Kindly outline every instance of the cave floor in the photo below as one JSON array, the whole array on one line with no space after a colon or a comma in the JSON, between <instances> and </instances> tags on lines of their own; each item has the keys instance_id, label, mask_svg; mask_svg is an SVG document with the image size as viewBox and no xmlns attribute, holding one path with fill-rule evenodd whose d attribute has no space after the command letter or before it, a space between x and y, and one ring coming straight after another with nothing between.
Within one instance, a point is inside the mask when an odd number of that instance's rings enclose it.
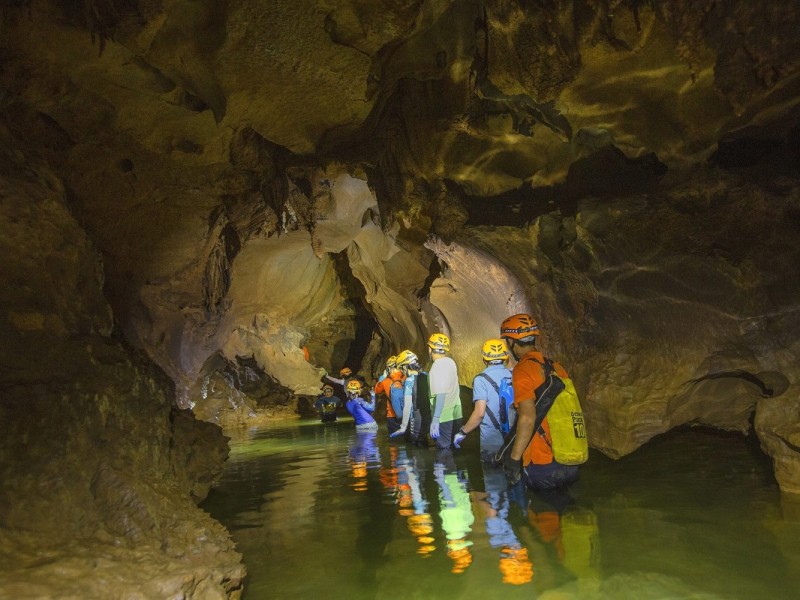
<instances>
[{"instance_id":1,"label":"cave floor","mask_svg":"<svg viewBox=\"0 0 800 600\"><path fill-rule=\"evenodd\" d=\"M400 594L407 598L555 598L640 599L673 598L800 598L800 499L780 494L769 461L751 440L740 435L695 428L675 431L653 440L634 454L615 462L595 453L581 469L581 480L566 497L509 497L502 475L480 465L474 438L454 455L389 442L385 429L375 434L357 434L350 419L331 424L299 419L247 431L232 441L231 457L219 485L202 506L231 530L248 569L244 599L286 597L382 598Z\"/></svg>"}]
</instances>

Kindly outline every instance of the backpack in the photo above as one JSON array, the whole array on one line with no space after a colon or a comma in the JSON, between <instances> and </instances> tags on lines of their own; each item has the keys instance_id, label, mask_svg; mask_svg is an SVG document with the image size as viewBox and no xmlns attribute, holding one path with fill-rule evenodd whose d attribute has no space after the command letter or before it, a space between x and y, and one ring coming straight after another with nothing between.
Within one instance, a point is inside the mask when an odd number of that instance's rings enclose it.
<instances>
[{"instance_id":1,"label":"backpack","mask_svg":"<svg viewBox=\"0 0 800 600\"><path fill-rule=\"evenodd\" d=\"M400 418L402 417L404 400L404 384L402 380L396 379L391 379L389 399L395 414Z\"/></svg>"},{"instance_id":2,"label":"backpack","mask_svg":"<svg viewBox=\"0 0 800 600\"><path fill-rule=\"evenodd\" d=\"M516 410L513 403L514 399L513 387L511 377L503 377L499 384L491 378L486 373L481 373L477 375L487 380L498 395L499 401L499 419L487 405L486 412L493 424L501 433L504 436L508 434L516 416Z\"/></svg>"},{"instance_id":3,"label":"backpack","mask_svg":"<svg viewBox=\"0 0 800 600\"><path fill-rule=\"evenodd\" d=\"M536 392L537 426L536 430L547 442L541 422L546 416L550 434L550 444L554 459L562 465L580 465L588 460L588 445L583 412L573 383L570 377L562 378L556 373L552 359L546 358L543 364L545 381Z\"/></svg>"},{"instance_id":4,"label":"backpack","mask_svg":"<svg viewBox=\"0 0 800 600\"><path fill-rule=\"evenodd\" d=\"M414 444L422 446L427 445L427 434L431 421L430 391L428 379L428 374L421 370L415 377L414 384L412 422L410 427L411 431L411 440Z\"/></svg>"},{"instance_id":5,"label":"backpack","mask_svg":"<svg viewBox=\"0 0 800 600\"><path fill-rule=\"evenodd\" d=\"M536 404L536 420L534 424L534 435L539 434L550 445L554 460L563 465L578 465L588 461L588 445L583 414L575 388L571 378L561 378L556 372L551 359L546 358L544 363L537 361L544 368L544 382L535 390ZM496 463L501 462L506 454L510 452L516 439L516 422L504 439L504 444L493 457ZM550 441L548 441L541 423L546 416L550 432Z\"/></svg>"}]
</instances>

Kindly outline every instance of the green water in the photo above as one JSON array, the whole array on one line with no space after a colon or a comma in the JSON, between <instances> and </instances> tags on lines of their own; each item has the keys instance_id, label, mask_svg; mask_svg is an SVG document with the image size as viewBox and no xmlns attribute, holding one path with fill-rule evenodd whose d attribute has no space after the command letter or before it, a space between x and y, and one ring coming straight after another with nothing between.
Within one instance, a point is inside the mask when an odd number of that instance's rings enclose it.
<instances>
[{"instance_id":1,"label":"green water","mask_svg":"<svg viewBox=\"0 0 800 600\"><path fill-rule=\"evenodd\" d=\"M501 475L480 465L473 436L463 450L452 454L390 442L384 429L376 434L356 434L352 421L340 420L336 425L300 420L251 431L231 443L232 453L219 485L202 506L230 529L249 571L243 598L250 600L290 598L369 598L472 599L502 598L583 599L800 599L800 502L780 494L771 472L770 461L759 452L757 445L743 436L698 429L676 431L656 439L630 456L616 462L594 453L567 497L545 498L529 493L509 494Z\"/></svg>"}]
</instances>

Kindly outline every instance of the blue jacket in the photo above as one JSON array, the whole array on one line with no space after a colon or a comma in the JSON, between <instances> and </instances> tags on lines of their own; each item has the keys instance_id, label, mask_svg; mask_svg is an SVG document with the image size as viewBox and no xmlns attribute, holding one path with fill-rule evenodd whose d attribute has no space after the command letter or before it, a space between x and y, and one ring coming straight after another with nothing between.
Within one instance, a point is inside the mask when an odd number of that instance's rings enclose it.
<instances>
[{"instance_id":1,"label":"blue jacket","mask_svg":"<svg viewBox=\"0 0 800 600\"><path fill-rule=\"evenodd\" d=\"M376 422L370 413L374 412L375 406L374 402L368 402L359 396L355 398L347 401L345 405L348 411L352 415L357 426L368 423L374 423Z\"/></svg>"}]
</instances>

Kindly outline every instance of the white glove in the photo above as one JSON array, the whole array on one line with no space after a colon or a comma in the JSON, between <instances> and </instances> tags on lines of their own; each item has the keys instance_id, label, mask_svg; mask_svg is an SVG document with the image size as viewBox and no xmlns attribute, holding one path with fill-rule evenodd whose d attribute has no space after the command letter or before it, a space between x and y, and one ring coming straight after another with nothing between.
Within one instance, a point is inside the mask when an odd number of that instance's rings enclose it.
<instances>
[{"instance_id":1,"label":"white glove","mask_svg":"<svg viewBox=\"0 0 800 600\"><path fill-rule=\"evenodd\" d=\"M454 437L453 441L453 445L457 448L461 448L460 447L461 442L465 439L467 434L462 432L464 431L463 430L459 430Z\"/></svg>"}]
</instances>

